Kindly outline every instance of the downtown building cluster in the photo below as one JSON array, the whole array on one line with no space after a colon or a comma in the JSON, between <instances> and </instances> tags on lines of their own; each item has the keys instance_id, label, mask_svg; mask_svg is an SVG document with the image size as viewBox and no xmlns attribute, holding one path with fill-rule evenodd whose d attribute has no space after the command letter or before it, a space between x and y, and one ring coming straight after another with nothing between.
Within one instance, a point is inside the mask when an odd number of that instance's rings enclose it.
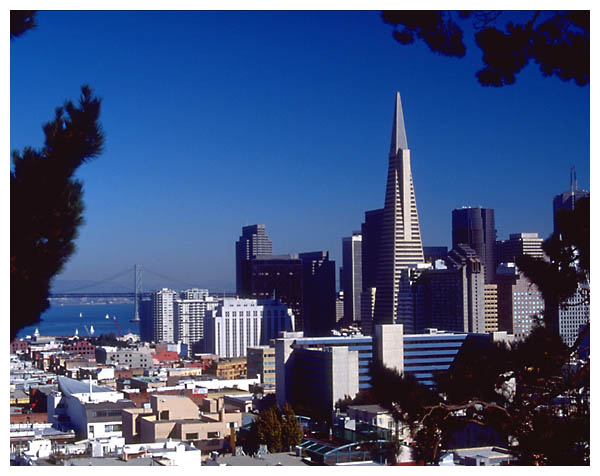
<instances>
[{"instance_id":1,"label":"downtown building cluster","mask_svg":"<svg viewBox=\"0 0 600 476\"><path fill-rule=\"evenodd\" d=\"M375 405L349 405L345 413L339 413L339 401L351 399L371 387L370 367L376 361L433 389L439 376L450 369L457 355L467 347L525 339L545 309L541 293L514 265L520 255L544 258L541 236L531 232L512 233L507 240L498 240L493 208L467 207L452 210L452 247L423 245L400 94L396 95L384 206L367 212L360 228L342 239L342 262L339 271L340 290L336 292L336 265L325 250L274 255L266 224L245 225L235 245L236 293L228 297L210 294L207 289L157 289L139 302L140 342L124 339L119 346L98 345L76 337L61 343L35 336L32 342L16 341L11 346L12 362L31 398L21 406L31 408L33 393L47 413L45 426L67 434L60 443L66 450L118 454L123 461L141 460L183 465L217 464L216 452L233 454L226 464L244 461L235 443L266 403L290 404L301 417L304 433L296 458L279 454L289 464L299 464L307 454L312 463L340 464L367 452L347 449L367 434L377 434L382 442L397 439L407 448L406 428L397 427L389 411ZM458 431L452 436L462 450L447 451L448 464L493 464L510 462L511 456L497 448L507 443L506 441ZM589 304L572 305L567 309L559 309L554 317L563 340L572 346L582 326L589 322ZM572 185L570 192L554 197L554 210L571 209L579 198L590 195ZM326 422L339 445L312 440L308 435L316 422ZM25 461L36 461L42 453L29 441ZM468 451L483 440L492 442L474 457ZM88 441L86 449L70 446L76 439ZM414 462L401 449L400 461ZM27 439L15 440L15 454Z\"/></svg>"}]
</instances>

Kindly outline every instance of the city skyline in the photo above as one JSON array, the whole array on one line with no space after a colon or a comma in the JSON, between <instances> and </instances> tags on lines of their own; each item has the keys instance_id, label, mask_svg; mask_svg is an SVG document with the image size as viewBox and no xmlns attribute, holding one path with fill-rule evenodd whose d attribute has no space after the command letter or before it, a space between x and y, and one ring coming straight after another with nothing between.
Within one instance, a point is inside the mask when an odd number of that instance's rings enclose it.
<instances>
[{"instance_id":1,"label":"city skyline","mask_svg":"<svg viewBox=\"0 0 600 476\"><path fill-rule=\"evenodd\" d=\"M103 100L100 121L107 135L106 151L96 160L83 166L78 176L84 182L85 224L76 243L78 250L57 279L101 279L135 262L207 288L235 290L235 242L243 225L266 224L274 254L328 250L337 267L341 266L342 238L359 229L366 211L383 207L391 106L396 90L401 93L410 143L423 246L451 246L451 211L466 205L495 209L497 240L507 239L511 233L535 232L545 239L552 231L552 197L568 190L570 169L575 164L580 188L589 190L589 86L581 87L552 78L543 78L533 64L520 73L514 86L485 89L474 80L479 59L472 49L465 59L456 60L433 55L423 46L402 47L392 40L391 29L373 12L39 12L38 28L11 43L11 150L41 146L42 124L51 119L55 107L78 97L81 84L88 83ZM31 63L46 71L41 85L32 74ZM117 41L123 46L112 55ZM297 35L286 34L291 25Z\"/></svg>"}]
</instances>

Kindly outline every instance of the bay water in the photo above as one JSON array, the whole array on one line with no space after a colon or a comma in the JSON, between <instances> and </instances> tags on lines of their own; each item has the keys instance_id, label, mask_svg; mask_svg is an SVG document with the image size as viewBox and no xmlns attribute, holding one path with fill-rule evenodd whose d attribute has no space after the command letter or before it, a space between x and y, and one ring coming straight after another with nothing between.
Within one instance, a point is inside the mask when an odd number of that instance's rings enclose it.
<instances>
[{"instance_id":1,"label":"bay water","mask_svg":"<svg viewBox=\"0 0 600 476\"><path fill-rule=\"evenodd\" d=\"M134 315L134 304L62 304L54 302L41 316L41 322L36 325L26 327L20 330L16 337L32 336L37 328L41 336L73 336L77 329L79 336L89 336L85 326L90 330L93 325L94 336L112 333L118 335L116 320L122 333L125 334L130 332L139 334L139 323L130 322Z\"/></svg>"}]
</instances>

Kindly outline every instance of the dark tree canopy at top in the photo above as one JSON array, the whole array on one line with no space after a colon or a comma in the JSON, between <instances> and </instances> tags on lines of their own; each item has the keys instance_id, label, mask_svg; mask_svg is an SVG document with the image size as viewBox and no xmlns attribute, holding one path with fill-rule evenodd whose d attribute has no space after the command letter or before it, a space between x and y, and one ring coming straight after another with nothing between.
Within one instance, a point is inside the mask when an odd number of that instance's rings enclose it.
<instances>
[{"instance_id":1,"label":"dark tree canopy at top","mask_svg":"<svg viewBox=\"0 0 600 476\"><path fill-rule=\"evenodd\" d=\"M564 81L573 81L581 87L590 83L590 10L556 12L544 11L519 12L481 11L448 12L444 11L384 11L381 16L384 22L394 26L393 36L400 43L406 45L414 43L415 39L423 40L433 52L448 56L463 58L466 52L463 30L459 23L471 22L477 46L482 50L484 67L476 73L479 83L485 86L502 86L515 83L515 76L532 60L540 66L541 73L545 76L555 75Z\"/></svg>"}]
</instances>

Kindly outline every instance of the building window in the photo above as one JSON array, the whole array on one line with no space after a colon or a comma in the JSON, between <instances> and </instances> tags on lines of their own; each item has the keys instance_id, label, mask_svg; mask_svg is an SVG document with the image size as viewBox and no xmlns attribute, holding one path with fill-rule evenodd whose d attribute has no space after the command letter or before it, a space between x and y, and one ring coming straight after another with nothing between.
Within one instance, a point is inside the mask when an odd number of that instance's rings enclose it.
<instances>
[{"instance_id":1,"label":"building window","mask_svg":"<svg viewBox=\"0 0 600 476\"><path fill-rule=\"evenodd\" d=\"M169 411L167 410L163 410L165 411L161 411L159 416L159 420L169 420Z\"/></svg>"},{"instance_id":2,"label":"building window","mask_svg":"<svg viewBox=\"0 0 600 476\"><path fill-rule=\"evenodd\" d=\"M212 439L216 438L220 438L220 432L216 431L214 432L208 432L207 434L207 438Z\"/></svg>"},{"instance_id":3,"label":"building window","mask_svg":"<svg viewBox=\"0 0 600 476\"><path fill-rule=\"evenodd\" d=\"M198 434L197 432L195 433L186 433L185 438L187 440L197 440L198 438Z\"/></svg>"}]
</instances>

